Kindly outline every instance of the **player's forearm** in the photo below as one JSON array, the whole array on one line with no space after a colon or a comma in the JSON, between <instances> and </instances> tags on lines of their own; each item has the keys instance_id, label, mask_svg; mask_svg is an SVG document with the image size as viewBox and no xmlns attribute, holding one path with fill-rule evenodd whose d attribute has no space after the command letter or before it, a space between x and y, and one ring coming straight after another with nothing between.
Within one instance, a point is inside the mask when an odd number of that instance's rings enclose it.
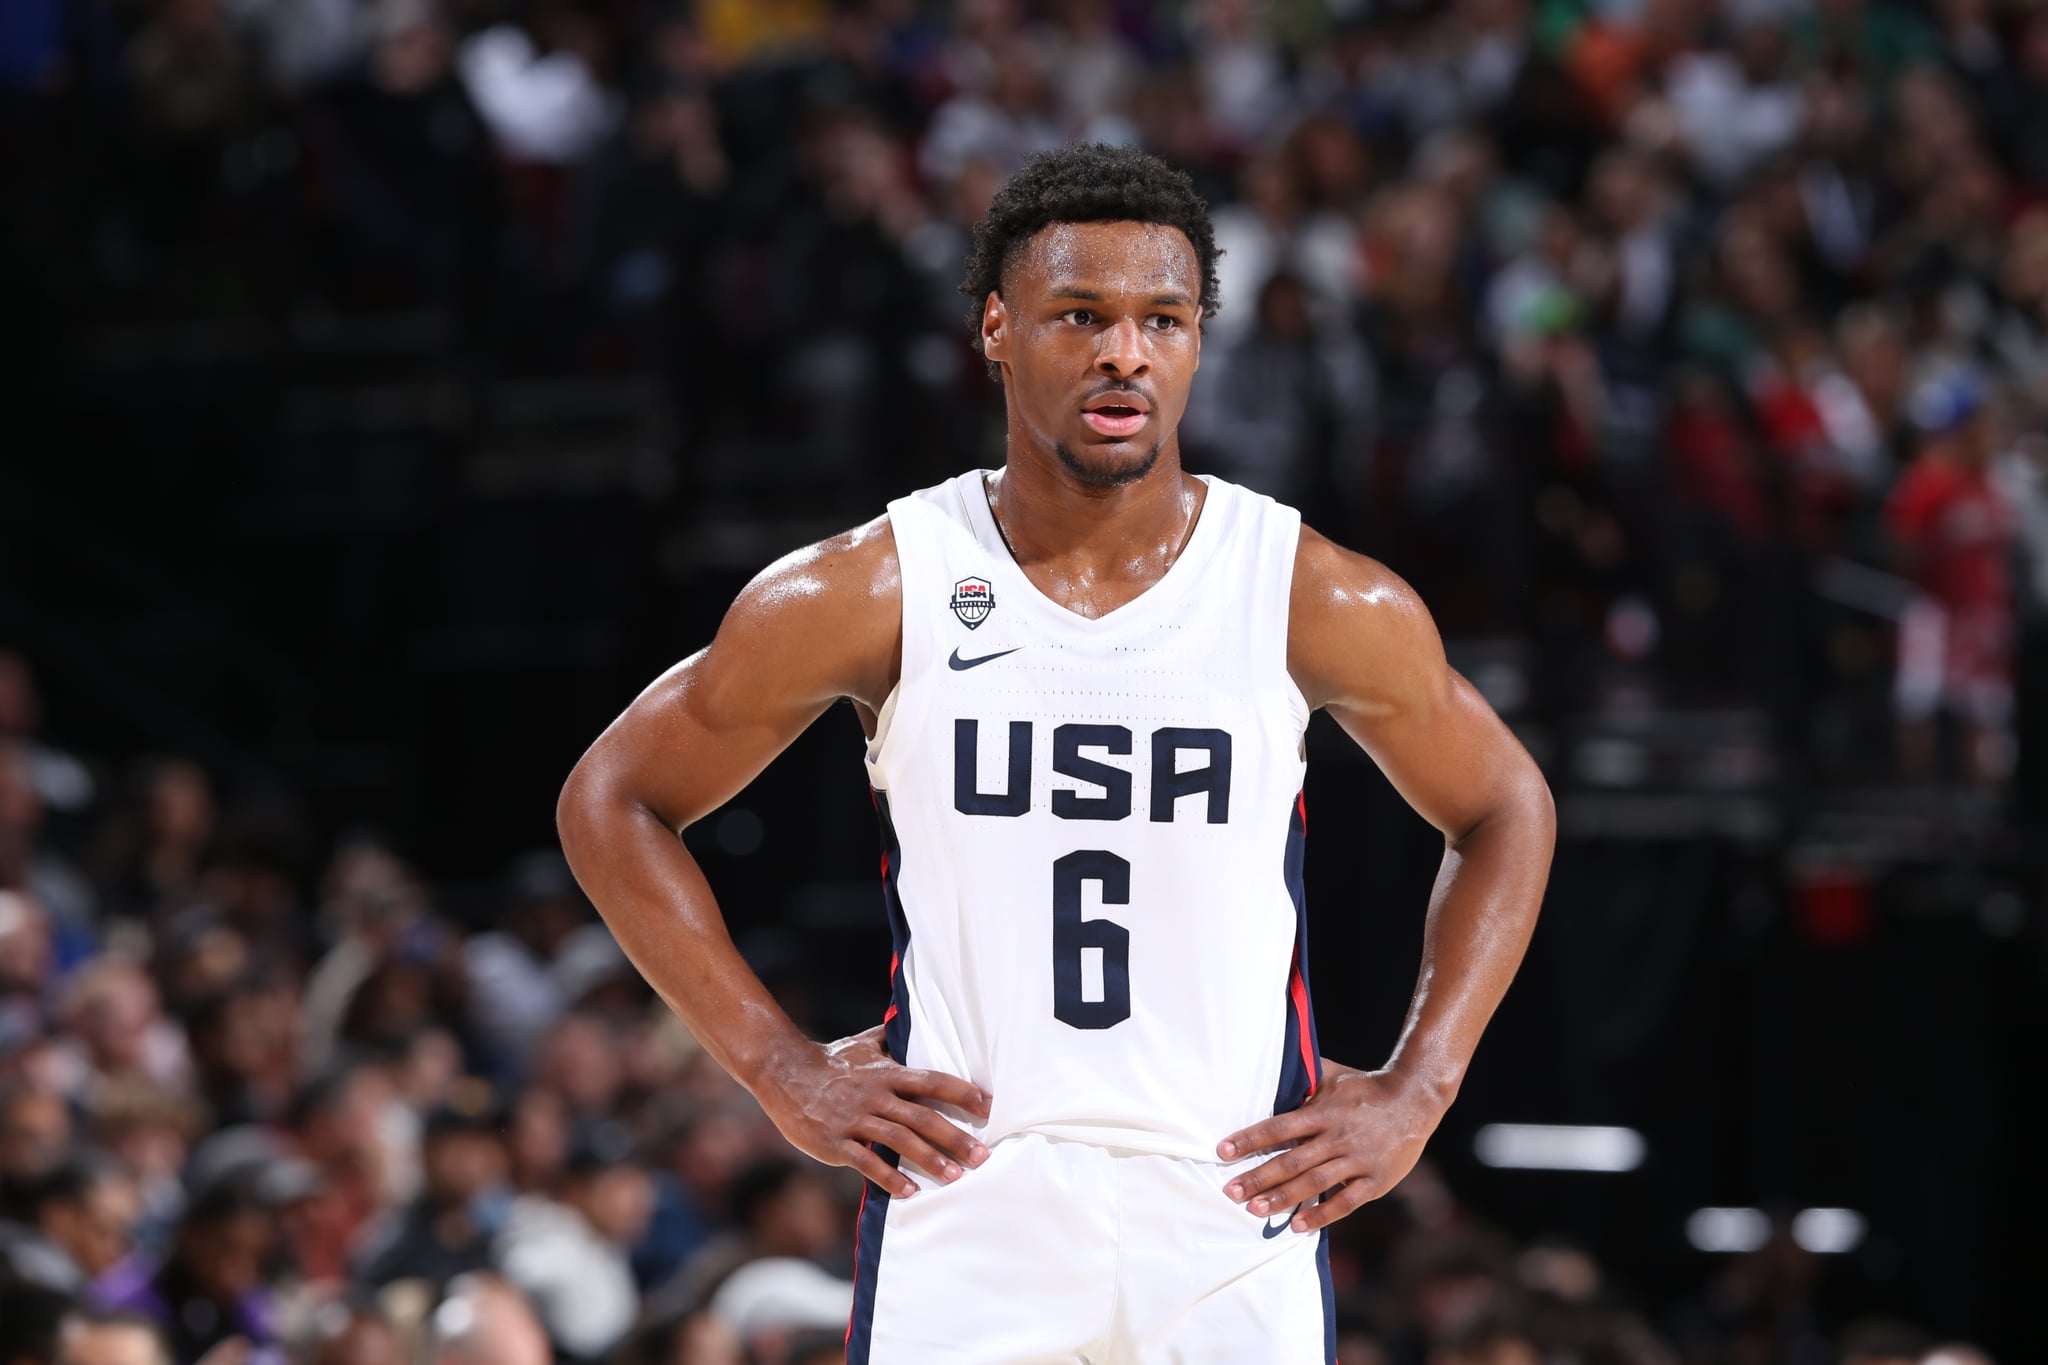
<instances>
[{"instance_id":1,"label":"player's forearm","mask_svg":"<svg viewBox=\"0 0 2048 1365\"><path fill-rule=\"evenodd\" d=\"M557 829L573 872L633 964L714 1058L751 1091L771 1073L777 1058L809 1044L736 950L703 871L675 832L644 805L592 778L572 776L557 806Z\"/></svg>"},{"instance_id":2,"label":"player's forearm","mask_svg":"<svg viewBox=\"0 0 2048 1365\"><path fill-rule=\"evenodd\" d=\"M1541 904L1555 840L1555 815L1548 789L1532 763L1494 809L1470 830L1449 841L1427 912L1420 976L1403 1031L1386 1069L1429 1090L1447 1107L1455 1097L1482 1036L1522 960Z\"/></svg>"}]
</instances>

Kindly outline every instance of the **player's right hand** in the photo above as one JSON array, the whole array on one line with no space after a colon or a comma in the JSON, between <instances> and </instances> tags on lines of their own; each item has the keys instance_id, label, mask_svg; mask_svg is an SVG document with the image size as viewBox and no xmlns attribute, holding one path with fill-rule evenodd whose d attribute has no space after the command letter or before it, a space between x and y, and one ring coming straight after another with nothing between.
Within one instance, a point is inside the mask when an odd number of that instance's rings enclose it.
<instances>
[{"instance_id":1,"label":"player's right hand","mask_svg":"<svg viewBox=\"0 0 2048 1365\"><path fill-rule=\"evenodd\" d=\"M850 1166L892 1195L908 1198L917 1192L917 1183L878 1154L872 1144L879 1144L948 1184L987 1159L987 1148L933 1107L938 1103L986 1119L992 1097L969 1081L939 1072L904 1067L886 1055L880 1026L830 1044L807 1044L777 1065L773 1084L762 1087L759 1096L768 1115L791 1144L826 1164Z\"/></svg>"}]
</instances>

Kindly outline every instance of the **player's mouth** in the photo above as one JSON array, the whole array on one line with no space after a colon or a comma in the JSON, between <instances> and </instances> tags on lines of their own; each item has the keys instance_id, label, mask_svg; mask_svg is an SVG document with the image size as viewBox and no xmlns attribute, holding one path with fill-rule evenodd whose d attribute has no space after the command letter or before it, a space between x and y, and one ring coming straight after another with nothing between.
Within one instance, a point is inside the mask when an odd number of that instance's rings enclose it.
<instances>
[{"instance_id":1,"label":"player's mouth","mask_svg":"<svg viewBox=\"0 0 2048 1365\"><path fill-rule=\"evenodd\" d=\"M1098 434L1114 438L1127 438L1138 432L1148 419L1150 409L1148 401L1136 393L1119 392L1096 396L1086 404L1082 413L1083 421Z\"/></svg>"}]
</instances>

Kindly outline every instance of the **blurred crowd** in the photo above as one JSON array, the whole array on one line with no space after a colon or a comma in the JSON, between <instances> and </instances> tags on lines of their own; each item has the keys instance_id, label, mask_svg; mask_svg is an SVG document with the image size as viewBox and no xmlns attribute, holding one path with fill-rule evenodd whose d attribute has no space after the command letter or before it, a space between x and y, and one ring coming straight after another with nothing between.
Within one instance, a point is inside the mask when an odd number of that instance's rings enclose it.
<instances>
[{"instance_id":1,"label":"blurred crowd","mask_svg":"<svg viewBox=\"0 0 2048 1365\"><path fill-rule=\"evenodd\" d=\"M700 508L861 517L902 488L999 455L999 397L974 360L958 286L970 229L998 182L1030 152L1076 138L1142 143L1189 171L1216 214L1224 294L1184 433L1190 461L1301 503L1320 527L1399 566L1455 634L1515 633L1541 646L1535 700L1584 697L1602 673L1639 664L1678 703L1769 697L1786 742L1824 779L1936 776L1996 787L2014 769L2014 689L2034 673L2048 593L2048 9L1995 0L961 0L9 0L0 51L16 183L34 188L18 240L49 252L50 286L72 317L210 317L237 310L444 310L492 373L653 373L663 380L683 494Z\"/></svg>"},{"instance_id":2,"label":"blurred crowd","mask_svg":"<svg viewBox=\"0 0 2048 1365\"><path fill-rule=\"evenodd\" d=\"M469 924L378 836L296 828L277 803L228 800L193 762L155 759L121 775L41 734L35 679L23 657L0 652L0 1365L818 1365L844 1357L858 1179L802 1158L642 985L551 849L520 857ZM1821 1309L1822 1261L1781 1228L1763 1247L1709 1265L1697 1292L1677 1303L1643 1304L1581 1248L1559 1242L1516 1246L1464 1206L1427 1162L1393 1196L1340 1224L1332 1239L1343 1365L1986 1365L1987 1357L1889 1322L1828 1323ZM784 990L783 1003L807 1024L803 991Z\"/></svg>"},{"instance_id":3,"label":"blurred crowd","mask_svg":"<svg viewBox=\"0 0 2048 1365\"><path fill-rule=\"evenodd\" d=\"M446 315L461 365L497 374L655 375L670 408L681 495L717 509L865 517L901 489L1000 455L1000 397L974 356L959 284L972 224L1022 157L1075 138L1144 144L1190 172L1216 216L1224 291L1183 435L1190 463L1267 489L1415 580L1450 634L1524 636L1539 645L1532 706L1587 705L1621 684L1680 704L1762 699L1819 776L1936 775L1996 787L2013 771L2016 689L2039 686L2048 593L2048 9L1986 0L1045 0L3 0L0 13L0 150L8 246L80 326L277 315ZM42 736L29 663L0 659L0 1365L615 1361L667 1365L817 1365L841 1351L857 1187L800 1159L643 989L550 850L519 860L480 912L457 912L376 832L318 829L178 758L115 769L81 736ZM1901 1324L1834 1322L1818 1305L1819 1261L1786 1236L1712 1268L1688 1300L1650 1305L1576 1247L1507 1242L1425 1169L1334 1236L1345 1365L1978 1365Z\"/></svg>"}]
</instances>

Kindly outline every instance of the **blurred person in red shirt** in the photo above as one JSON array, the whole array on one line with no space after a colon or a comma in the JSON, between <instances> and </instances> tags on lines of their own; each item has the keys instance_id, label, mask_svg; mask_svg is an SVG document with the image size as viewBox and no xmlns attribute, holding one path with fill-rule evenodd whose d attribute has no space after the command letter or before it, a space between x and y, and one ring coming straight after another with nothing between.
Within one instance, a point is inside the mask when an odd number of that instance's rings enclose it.
<instances>
[{"instance_id":1,"label":"blurred person in red shirt","mask_svg":"<svg viewBox=\"0 0 2048 1365\"><path fill-rule=\"evenodd\" d=\"M1990 465L1995 448L1994 422L1979 381L1960 372L1929 381L1914 398L1914 417L1925 434L1920 451L1893 489L1885 514L1918 591L1900 620L1895 703L1900 723L1901 760L1909 776L1928 778L1936 772L1936 720L1945 710L1961 724L1963 769L1972 785L1995 786L2011 769L2013 599L2009 565L2013 540L2013 515L1992 480Z\"/></svg>"}]
</instances>

